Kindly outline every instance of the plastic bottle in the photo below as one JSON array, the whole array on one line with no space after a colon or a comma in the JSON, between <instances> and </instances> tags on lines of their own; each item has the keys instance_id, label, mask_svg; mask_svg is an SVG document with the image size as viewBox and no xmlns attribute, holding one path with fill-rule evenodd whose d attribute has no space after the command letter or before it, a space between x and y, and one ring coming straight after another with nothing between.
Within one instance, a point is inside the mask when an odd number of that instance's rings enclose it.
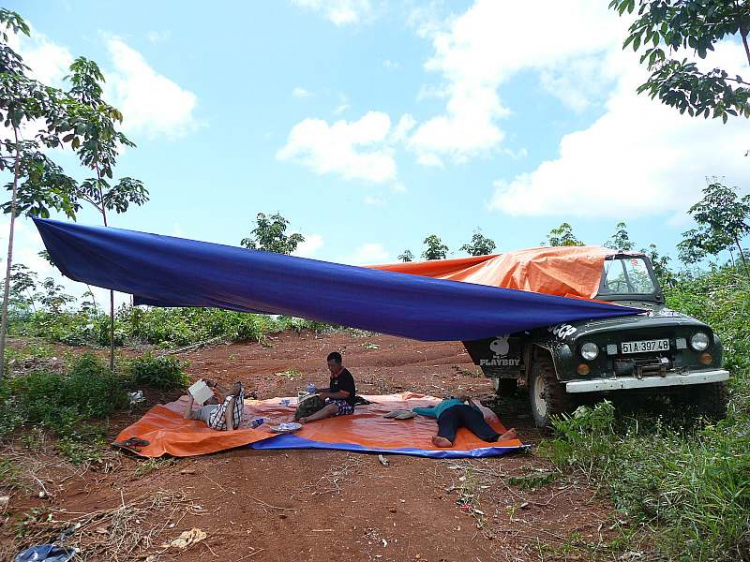
<instances>
[{"instance_id":1,"label":"plastic bottle","mask_svg":"<svg viewBox=\"0 0 750 562\"><path fill-rule=\"evenodd\" d=\"M315 394L316 392L316 388L314 384L312 383L308 383L306 389L307 393L310 394Z\"/></svg>"}]
</instances>

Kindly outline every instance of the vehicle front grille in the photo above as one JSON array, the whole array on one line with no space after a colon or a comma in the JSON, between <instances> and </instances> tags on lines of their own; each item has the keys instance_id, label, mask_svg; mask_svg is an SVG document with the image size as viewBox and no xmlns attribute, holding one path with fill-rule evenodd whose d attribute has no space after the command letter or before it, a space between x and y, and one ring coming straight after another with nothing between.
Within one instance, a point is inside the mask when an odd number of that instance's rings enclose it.
<instances>
[{"instance_id":1,"label":"vehicle front grille","mask_svg":"<svg viewBox=\"0 0 750 562\"><path fill-rule=\"evenodd\" d=\"M673 361L668 357L660 356L653 356L627 357L621 356L613 358L613 363L615 375L620 376L635 376L639 378L645 375L659 374L664 375L668 371L672 369L674 365Z\"/></svg>"}]
</instances>

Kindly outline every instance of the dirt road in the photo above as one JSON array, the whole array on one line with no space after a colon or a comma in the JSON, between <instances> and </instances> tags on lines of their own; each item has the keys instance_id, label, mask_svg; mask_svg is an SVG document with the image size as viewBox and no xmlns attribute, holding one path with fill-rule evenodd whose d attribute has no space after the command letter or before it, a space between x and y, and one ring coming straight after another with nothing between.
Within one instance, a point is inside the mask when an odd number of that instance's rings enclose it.
<instances>
[{"instance_id":1,"label":"dirt road","mask_svg":"<svg viewBox=\"0 0 750 562\"><path fill-rule=\"evenodd\" d=\"M40 486L14 491L0 531L0 557L30 540L50 540L67 527L85 560L274 561L278 560L351 561L472 561L565 559L578 551L596 558L613 522L612 513L585 483L555 473L551 466L532 452L494 459L451 461L390 456L385 467L376 456L332 451L256 451L241 449L190 459L146 461L113 452L103 462L75 469L41 446L38 452L16 450L17 462L39 479L47 491L39 498ZM284 333L263 344L220 345L184 354L192 380L207 376L228 383L240 378L262 398L295 393L311 380L322 387L327 381L325 358L330 351L341 350L362 394L410 390L440 396L461 391L486 400L492 395L490 382L481 376L460 344L414 342L393 337L342 332L321 335ZM522 398L498 412L507 427L516 427L523 442L537 444L541 437L522 413ZM195 528L206 533L206 538L185 549L166 546L183 532ZM112 424L112 436L135 419L124 415ZM155 400L175 397L150 395Z\"/></svg>"}]
</instances>

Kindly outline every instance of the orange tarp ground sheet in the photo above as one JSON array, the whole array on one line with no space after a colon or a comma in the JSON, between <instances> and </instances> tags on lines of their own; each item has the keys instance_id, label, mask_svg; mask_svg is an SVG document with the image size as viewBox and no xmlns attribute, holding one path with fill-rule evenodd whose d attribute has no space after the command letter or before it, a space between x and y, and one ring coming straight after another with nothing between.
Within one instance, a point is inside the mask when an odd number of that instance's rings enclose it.
<instances>
[{"instance_id":1,"label":"orange tarp ground sheet","mask_svg":"<svg viewBox=\"0 0 750 562\"><path fill-rule=\"evenodd\" d=\"M372 268L436 278L563 296L591 299L597 294L605 257L615 252L606 248L590 246L570 247L541 247L486 256L368 266Z\"/></svg>"},{"instance_id":2,"label":"orange tarp ground sheet","mask_svg":"<svg viewBox=\"0 0 750 562\"><path fill-rule=\"evenodd\" d=\"M138 454L149 457L159 457L166 453L175 456L191 456L216 452L253 443L276 436L267 426L293 419L296 399L291 399L291 405L281 405L281 398L245 401L243 426L248 426L254 418L265 418L265 423L255 430L246 427L229 432L211 430L203 422L183 419L182 414L186 400L184 396L179 401L153 407L140 420L121 432L116 441L135 437L149 441L149 445L139 449ZM439 402L438 398L412 393L365 396L373 404L356 406L354 415L331 418L305 425L295 436L320 443L348 444L377 450L414 448L424 451L441 451L432 444L431 439L437 432L436 419L419 416L413 419L401 421L383 418L384 414L396 409L408 409L433 405ZM458 452L489 448L515 448L523 446L518 439L494 443L482 442L466 429L460 428L452 451ZM495 414L482 406L486 421L499 433L504 433L505 429Z\"/></svg>"}]
</instances>

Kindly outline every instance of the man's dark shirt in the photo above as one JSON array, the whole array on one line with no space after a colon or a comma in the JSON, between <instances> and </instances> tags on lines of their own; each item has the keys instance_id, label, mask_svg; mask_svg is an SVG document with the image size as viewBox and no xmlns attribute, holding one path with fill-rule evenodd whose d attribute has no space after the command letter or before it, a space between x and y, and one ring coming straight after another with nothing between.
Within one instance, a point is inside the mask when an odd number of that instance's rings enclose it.
<instances>
[{"instance_id":1,"label":"man's dark shirt","mask_svg":"<svg viewBox=\"0 0 750 562\"><path fill-rule=\"evenodd\" d=\"M349 392L349 396L345 399L350 405L354 405L356 392L354 379L348 369L344 368L336 378L332 377L330 379L330 392L333 393L343 390Z\"/></svg>"}]
</instances>

